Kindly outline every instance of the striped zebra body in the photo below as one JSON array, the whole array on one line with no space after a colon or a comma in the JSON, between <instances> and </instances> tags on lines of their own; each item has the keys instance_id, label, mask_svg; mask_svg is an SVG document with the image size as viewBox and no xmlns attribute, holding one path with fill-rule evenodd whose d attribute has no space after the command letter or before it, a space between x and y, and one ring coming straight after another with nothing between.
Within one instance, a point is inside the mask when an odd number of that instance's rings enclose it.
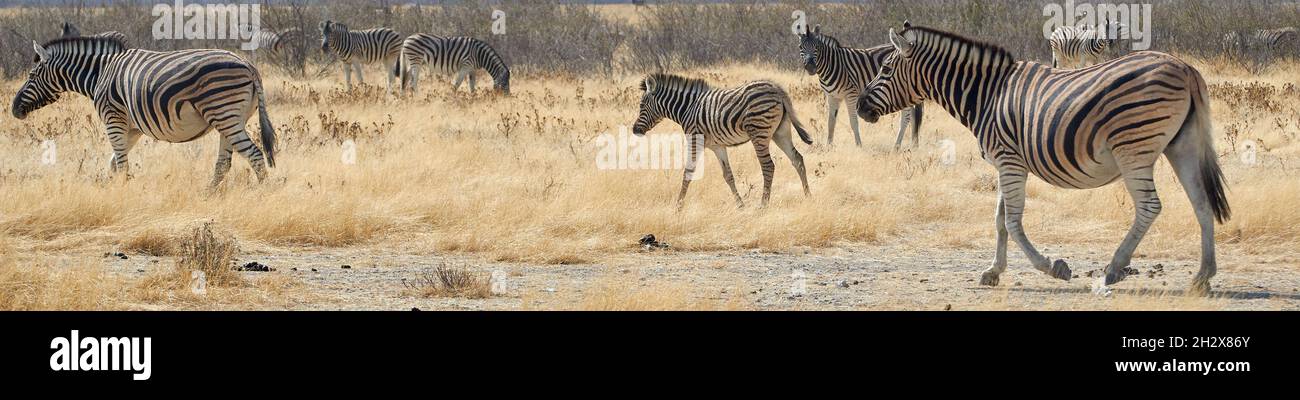
<instances>
[{"instance_id":1,"label":"striped zebra body","mask_svg":"<svg viewBox=\"0 0 1300 400\"><path fill-rule=\"evenodd\" d=\"M257 62L260 54L264 53L270 56L273 60L285 60L288 56L289 46L296 40L302 40L304 37L301 30L294 28L279 33L272 31L264 30L257 32L254 36L253 41L257 44L257 48L249 53L253 61Z\"/></svg>"},{"instance_id":2,"label":"striped zebra body","mask_svg":"<svg viewBox=\"0 0 1300 400\"><path fill-rule=\"evenodd\" d=\"M342 64L348 90L352 87L352 73L355 69L359 84L364 82L361 66L380 63L388 78L388 89L391 93L395 76L389 73L396 65L399 59L402 41L400 36L389 28L377 28L352 32L346 25L331 21L324 21L319 26L322 36L322 52L332 52L338 56Z\"/></svg>"},{"instance_id":3,"label":"striped zebra body","mask_svg":"<svg viewBox=\"0 0 1300 400\"><path fill-rule=\"evenodd\" d=\"M108 38L117 40L123 43L127 43L127 38L123 33L116 31L108 31L104 32L98 33L89 36L89 37L102 38ZM62 28L61 37L75 37L82 36L78 28L68 22L64 22Z\"/></svg>"},{"instance_id":4,"label":"striped zebra body","mask_svg":"<svg viewBox=\"0 0 1300 400\"><path fill-rule=\"evenodd\" d=\"M76 37L57 39L42 46L33 44L39 59L29 78L15 97L11 113L21 120L31 112L57 100L62 92L73 92L92 98L114 152L110 170L126 174L129 167L127 155L141 136L147 135L161 141L177 143L193 141L214 129L220 134L220 146L212 186L219 185L230 167L232 152L237 151L250 161L260 181L266 176L265 165L274 166L274 132L265 107L264 93L258 72L250 63L227 51L204 49L158 52L127 48L115 39ZM259 113L263 151L249 137L244 126L256 109Z\"/></svg>"},{"instance_id":5,"label":"striped zebra body","mask_svg":"<svg viewBox=\"0 0 1300 400\"><path fill-rule=\"evenodd\" d=\"M1293 27L1282 27L1284 28L1256 30L1245 36L1246 40L1242 40L1242 36L1239 32L1231 31L1224 35L1223 44L1225 51L1231 53L1239 53L1248 49L1264 49L1270 51L1277 51L1289 44L1294 43L1297 37L1297 29Z\"/></svg>"},{"instance_id":6,"label":"striped zebra body","mask_svg":"<svg viewBox=\"0 0 1300 400\"><path fill-rule=\"evenodd\" d=\"M476 71L480 69L485 70L493 79L495 89L509 95L510 71L497 52L487 43L472 37L442 37L426 34L416 34L406 38L403 43L400 64L397 68L397 73L401 79L403 92L408 89L413 93L417 90L420 68L427 67L434 71L450 75L454 74L453 89L458 89L463 81L468 78L470 92L474 93L476 84Z\"/></svg>"},{"instance_id":7,"label":"striped zebra body","mask_svg":"<svg viewBox=\"0 0 1300 400\"><path fill-rule=\"evenodd\" d=\"M666 117L682 126L688 142L685 174L677 202L681 205L691 180L695 179L695 172L702 150L706 148L713 151L719 160L724 178L728 184L738 205L744 205L736 188L727 155L727 148L752 141L760 163L764 177L763 206L768 203L775 166L770 156L770 142L774 141L791 161L799 175L806 195L810 195L802 155L795 149L790 132L792 126L805 143L812 144L811 139L797 118L788 95L776 84L766 81L753 81L736 88L715 89L702 80L663 74L652 74L640 82L643 94L638 117L633 127L633 134L642 136Z\"/></svg>"},{"instance_id":8,"label":"striped zebra body","mask_svg":"<svg viewBox=\"0 0 1300 400\"><path fill-rule=\"evenodd\" d=\"M1134 223L1105 270L1107 285L1123 279L1133 253L1161 209L1153 177L1154 166L1162 153L1168 159L1191 201L1201 230L1201 270L1192 283L1195 291L1209 290L1209 279L1215 274L1214 221L1226 221L1230 215L1222 174L1214 151L1206 82L1195 69L1173 56L1156 52L1137 52L1087 69L1057 70L1032 62L1017 61L1003 49L944 32L909 26L900 34L889 34L899 54L890 57L858 106L861 117L871 122L883 114L927 100L936 101L969 128L978 140L983 157L998 170L1000 195L996 216L997 252L993 266L984 272L981 283L995 286L1006 265L1007 235L1018 243L1036 269L1066 281L1072 276L1064 260L1051 261L1039 253L1025 235L1022 223L1025 200L1025 185L1030 173L1057 187L1094 188L1122 179L1135 203Z\"/></svg>"},{"instance_id":9,"label":"striped zebra body","mask_svg":"<svg viewBox=\"0 0 1300 400\"><path fill-rule=\"evenodd\" d=\"M1089 25L1080 27L1072 26L1065 26L1057 27L1050 36L1049 41L1053 56L1053 68L1081 68L1096 64L1101 61L1106 50L1114 45L1116 39L1119 35L1118 31L1113 29L1108 33L1102 32L1112 26L1122 28L1122 24L1103 24L1101 28Z\"/></svg>"},{"instance_id":10,"label":"striped zebra body","mask_svg":"<svg viewBox=\"0 0 1300 400\"><path fill-rule=\"evenodd\" d=\"M893 52L893 47L888 44L865 49L843 47L834 37L820 33L820 26L816 26L813 31L801 34L800 53L805 71L812 75L817 75L827 101L828 120L827 144L832 144L840 103L844 102L848 110L850 126L853 131L857 145L861 147L861 142L856 111L860 89L870 82L887 55ZM895 151L900 148L910 122L913 146L918 145L920 125L922 117L922 104L904 111L900 116Z\"/></svg>"}]
</instances>

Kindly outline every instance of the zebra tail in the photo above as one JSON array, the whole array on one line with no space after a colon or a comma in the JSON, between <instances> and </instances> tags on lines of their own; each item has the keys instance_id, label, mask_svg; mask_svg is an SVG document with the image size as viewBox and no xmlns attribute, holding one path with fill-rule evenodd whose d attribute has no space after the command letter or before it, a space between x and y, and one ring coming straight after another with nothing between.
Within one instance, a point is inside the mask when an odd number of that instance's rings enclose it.
<instances>
[{"instance_id":1,"label":"zebra tail","mask_svg":"<svg viewBox=\"0 0 1300 400\"><path fill-rule=\"evenodd\" d=\"M275 168L274 157L276 138L273 126L269 118L269 115L266 107L265 92L260 81L260 76L257 82L257 91L260 133L262 143L266 161L269 167Z\"/></svg>"},{"instance_id":2,"label":"zebra tail","mask_svg":"<svg viewBox=\"0 0 1300 400\"><path fill-rule=\"evenodd\" d=\"M777 90L780 94L785 112L783 117L789 120L792 126L796 130L802 141L809 145L813 144L811 137L799 121L792 105L792 102L788 94L784 90L777 87Z\"/></svg>"},{"instance_id":3,"label":"zebra tail","mask_svg":"<svg viewBox=\"0 0 1300 400\"><path fill-rule=\"evenodd\" d=\"M1216 220L1221 224L1228 221L1231 216L1231 211L1226 194L1226 183L1216 153L1213 148L1213 141L1209 106L1205 99L1207 93L1206 84L1198 72L1192 71L1197 81L1197 87L1193 94L1193 99L1187 120L1183 125L1192 124L1197 125L1197 132L1185 132L1199 135L1202 145L1200 172L1202 183Z\"/></svg>"}]
</instances>

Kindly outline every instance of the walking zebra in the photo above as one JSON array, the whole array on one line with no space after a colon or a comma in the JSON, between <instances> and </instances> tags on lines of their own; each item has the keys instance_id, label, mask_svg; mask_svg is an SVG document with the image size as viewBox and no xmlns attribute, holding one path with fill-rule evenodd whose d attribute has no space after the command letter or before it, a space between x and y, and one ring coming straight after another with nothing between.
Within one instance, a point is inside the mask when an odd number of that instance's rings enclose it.
<instances>
[{"instance_id":1,"label":"walking zebra","mask_svg":"<svg viewBox=\"0 0 1300 400\"><path fill-rule=\"evenodd\" d=\"M769 200L775 165L770 156L769 142L774 140L776 144L790 159L800 178L805 195L810 195L802 155L795 149L790 133L790 126L794 128L805 143L811 144L812 140L797 119L789 97L784 90L774 83L766 81L749 82L737 88L715 89L702 80L664 74L653 74L643 79L640 87L643 93L638 117L633 127L633 135L642 136L666 117L681 125L688 140L685 172L677 202L681 206L691 180L695 179L695 169L703 148L711 149L719 160L724 178L731 190L738 206L743 206L743 202L737 190L727 156L727 148L752 141L765 178L762 205L766 206Z\"/></svg>"},{"instance_id":2,"label":"walking zebra","mask_svg":"<svg viewBox=\"0 0 1300 400\"><path fill-rule=\"evenodd\" d=\"M408 87L413 94L417 89L420 68L426 65L437 71L447 74L455 74L453 89L458 89L467 76L471 94L475 91L477 70L483 69L493 78L494 88L509 95L510 70L495 50L485 42L471 37L441 37L422 33L407 37L402 44L401 57L394 73L401 78L401 87L404 92Z\"/></svg>"},{"instance_id":3,"label":"walking zebra","mask_svg":"<svg viewBox=\"0 0 1300 400\"><path fill-rule=\"evenodd\" d=\"M179 143L195 140L214 128L220 135L220 145L212 186L220 184L231 165L232 152L237 151L249 160L259 180L266 178L265 165L274 166L275 135L267 113L260 76L253 65L227 51L206 49L158 52L127 48L118 40L110 38L72 37L56 39L43 45L33 44L38 59L27 80L15 96L11 113L22 120L30 113L56 101L62 93L70 91L92 98L113 149L111 171L123 174L129 173L128 153L143 134L161 141ZM263 151L251 140L244 127L255 107L258 111Z\"/></svg>"},{"instance_id":4,"label":"walking zebra","mask_svg":"<svg viewBox=\"0 0 1300 400\"><path fill-rule=\"evenodd\" d=\"M64 22L62 28L61 37L73 37L82 36L78 28L69 22ZM92 37L96 37L113 38L123 43L127 43L126 37L123 33L116 31L106 31L89 36Z\"/></svg>"},{"instance_id":5,"label":"walking zebra","mask_svg":"<svg viewBox=\"0 0 1300 400\"><path fill-rule=\"evenodd\" d=\"M865 49L842 47L836 38L820 33L820 26L816 26L813 31L801 34L800 53L805 71L811 75L817 75L827 101L828 119L827 143L832 144L840 103L844 102L848 110L849 122L854 134L857 145L861 147L861 142L856 111L860 89L870 82L887 55L893 52L893 47L888 44ZM919 104L900 114L898 135L894 147L897 151L901 146L908 124L912 122L912 146L918 145L923 105Z\"/></svg>"},{"instance_id":6,"label":"walking zebra","mask_svg":"<svg viewBox=\"0 0 1300 400\"><path fill-rule=\"evenodd\" d=\"M321 47L323 52L333 51L341 60L348 90L352 88L351 72L355 69L359 84L364 82L361 65L380 63L386 73L396 66L401 50L401 37L389 28L378 28L356 31L350 31L346 25L328 20L320 23L319 27L322 35ZM392 90L395 76L390 74L388 78L388 91Z\"/></svg>"},{"instance_id":7,"label":"walking zebra","mask_svg":"<svg viewBox=\"0 0 1300 400\"><path fill-rule=\"evenodd\" d=\"M253 39L257 46L255 50L249 52L252 61L257 62L259 54L266 52L270 56L273 61L284 61L288 55L287 51L291 49L290 47L296 40L300 43L304 39L304 35L300 29L292 28L279 33L267 30L262 30L256 33Z\"/></svg>"},{"instance_id":8,"label":"walking zebra","mask_svg":"<svg viewBox=\"0 0 1300 400\"><path fill-rule=\"evenodd\" d=\"M1242 40L1243 35L1236 31L1231 31L1224 35L1223 43L1224 51L1231 53L1238 53L1248 49L1265 49L1269 51L1276 51L1288 44L1294 42L1297 36L1297 29L1293 27L1285 27L1281 28L1256 30L1245 36L1245 40Z\"/></svg>"},{"instance_id":9,"label":"walking zebra","mask_svg":"<svg viewBox=\"0 0 1300 400\"><path fill-rule=\"evenodd\" d=\"M1073 26L1060 26L1053 31L1049 39L1049 44L1053 52L1053 68L1083 68L1100 62L1106 50L1114 46L1116 39L1122 34L1123 24L1107 22L1098 27L1089 25L1079 27Z\"/></svg>"},{"instance_id":10,"label":"walking zebra","mask_svg":"<svg viewBox=\"0 0 1300 400\"><path fill-rule=\"evenodd\" d=\"M1038 270L1067 281L1072 275L1064 260L1052 262L1037 251L1026 236L1022 226L1026 182L1030 173L1053 185L1068 188L1096 188L1122 178L1135 204L1135 221L1105 270L1106 285L1122 280L1133 253L1161 209L1153 176L1154 165L1164 153L1189 197L1201 230L1201 268L1191 287L1204 294L1215 271L1214 221L1225 222L1230 215L1223 178L1214 149L1206 83L1198 71L1175 57L1157 52L1137 52L1087 69L1058 71L1033 62L1017 61L1007 50L949 33L907 25L901 34L889 33L898 54L891 55L862 98L858 110L863 120L874 121L880 116L929 99L940 104L972 131L979 143L983 158L998 169L1000 196L996 212L997 250L993 265L983 273L981 284L996 285L1006 266L1006 246L1009 233Z\"/></svg>"}]
</instances>

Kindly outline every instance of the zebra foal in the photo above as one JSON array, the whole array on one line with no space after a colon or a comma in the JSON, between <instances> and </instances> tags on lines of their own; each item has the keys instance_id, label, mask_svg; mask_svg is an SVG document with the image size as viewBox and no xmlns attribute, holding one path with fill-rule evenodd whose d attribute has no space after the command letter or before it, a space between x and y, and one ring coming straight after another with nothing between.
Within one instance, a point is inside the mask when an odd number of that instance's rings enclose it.
<instances>
[{"instance_id":1,"label":"zebra foal","mask_svg":"<svg viewBox=\"0 0 1300 400\"><path fill-rule=\"evenodd\" d=\"M215 187L222 182L231 165L232 153L236 151L249 160L259 180L266 179L266 166L274 167L275 134L267 113L263 88L256 67L228 51L204 49L158 52L126 48L122 42L111 38L72 37L56 39L41 45L32 42L37 60L26 81L15 96L11 110L13 117L24 119L32 112L56 101L64 92L73 92L91 98L114 151L109 170L128 175L128 153L143 134L161 141L180 143L196 140L215 128L220 137L219 153L211 186ZM245 126L255 108L258 112L263 150L258 148L246 131Z\"/></svg>"},{"instance_id":2,"label":"zebra foal","mask_svg":"<svg viewBox=\"0 0 1300 400\"><path fill-rule=\"evenodd\" d=\"M1038 252L1025 234L1022 221L1025 204L1025 184L1031 174L1057 187L1089 189L1122 180L1134 202L1135 214L1133 224L1105 269L1106 285L1123 280L1133 253L1162 208L1153 176L1155 164L1163 153L1191 201L1201 233L1201 268L1191 284L1192 292L1207 293L1216 270L1214 224L1230 218L1224 179L1214 150L1207 87L1200 73L1180 59L1158 52L1138 52L1085 69L1060 71L1034 62L1019 61L1002 48L945 32L907 25L900 35L890 31L890 39L896 50L867 89L858 108L860 117L870 122L888 113L928 100L937 102L972 131L979 143L983 158L998 170L1000 195L996 211L997 248L993 265L984 272L980 283L995 286L1006 267L1007 236L1015 240L1037 270L1067 281L1072 273L1063 259L1053 262Z\"/></svg>"},{"instance_id":3,"label":"zebra foal","mask_svg":"<svg viewBox=\"0 0 1300 400\"><path fill-rule=\"evenodd\" d=\"M395 68L401 52L401 37L389 28L375 28L366 30L352 31L344 24L328 20L318 24L322 36L321 47L322 51L328 53L333 52L342 62L347 89L352 89L352 72L355 70L359 84L364 82L362 71L363 66L378 63L382 65L386 75L388 75L387 85L388 92L392 91L395 74L388 74L389 68Z\"/></svg>"},{"instance_id":4,"label":"zebra foal","mask_svg":"<svg viewBox=\"0 0 1300 400\"><path fill-rule=\"evenodd\" d=\"M808 74L817 76L827 102L828 118L827 144L833 144L833 138L840 102L844 102L848 110L849 121L857 146L861 145L856 109L861 89L869 83L888 54L893 52L893 47L888 44L865 49L843 47L836 38L821 33L820 26L816 26L813 31L800 34L800 55L803 62L803 67ZM911 141L913 146L918 146L923 104L919 104L900 114L898 131L894 149L899 150L905 134L911 122Z\"/></svg>"},{"instance_id":5,"label":"zebra foal","mask_svg":"<svg viewBox=\"0 0 1300 400\"><path fill-rule=\"evenodd\" d=\"M727 156L727 148L752 142L760 163L764 178L763 207L768 204L775 167L770 155L770 143L774 142L790 159L801 180L805 196L810 195L803 158L794 146L790 132L792 126L806 144L812 144L812 140L797 119L789 97L778 85L767 81L754 81L735 88L715 89L703 80L664 74L652 74L642 81L640 87L643 93L639 113L632 130L634 135L643 136L666 117L682 126L687 139L687 155L685 172L677 202L681 206L703 149L712 150L719 160L724 178L731 190L738 206L743 206L743 202L737 190Z\"/></svg>"}]
</instances>

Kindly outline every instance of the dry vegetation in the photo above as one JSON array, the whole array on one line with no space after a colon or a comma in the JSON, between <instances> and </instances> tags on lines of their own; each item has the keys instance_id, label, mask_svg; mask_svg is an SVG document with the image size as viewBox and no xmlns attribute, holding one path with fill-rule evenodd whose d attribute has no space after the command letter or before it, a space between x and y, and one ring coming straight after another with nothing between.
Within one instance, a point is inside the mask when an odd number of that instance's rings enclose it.
<instances>
[{"instance_id":1,"label":"dry vegetation","mask_svg":"<svg viewBox=\"0 0 1300 400\"><path fill-rule=\"evenodd\" d=\"M89 100L73 94L21 121L1 115L0 119L0 309L280 308L311 301L312 295L293 277L270 275L219 281L201 298L185 287L194 260L212 279L228 273L235 251L207 247L237 239L243 251L258 255L364 248L405 254L464 253L495 262L582 264L639 251L637 239L649 232L672 244L673 251L692 252L869 246L886 241L939 249L990 249L993 239L994 171L980 159L970 132L934 107L926 116L920 148L891 153L894 123L863 124L864 147L800 147L808 161L812 198L804 198L788 161L778 160L771 207L736 209L712 155L680 212L673 204L681 178L681 170L597 170L595 137L634 122L639 94L634 83L657 62L724 85L769 78L788 88L817 143L825 140L825 107L815 79L795 70L796 40L788 34L788 10L773 22L772 48L736 46L767 62L724 62L728 57L702 61L668 47L636 54L637 38L629 38L618 54L672 55L609 67L596 74L563 73L602 70L596 66L547 64L563 58L604 56L599 50L547 60L540 49L559 44L516 42L505 47L506 59L524 65L512 80L512 97L450 91L448 79L431 80L414 99L385 97L377 67L366 71L374 86L343 92L340 73L300 78L279 70L265 72L268 105L282 145L269 183L255 184L246 162L238 160L222 191L205 193L216 154L216 138L169 145L146 138L131 152L133 180L114 179L108 172L110 152ZM1221 268L1230 272L1237 257L1266 256L1291 274L1300 262L1299 180L1300 63L1287 58L1253 75L1240 61L1183 53L1210 81L1217 147L1229 181L1233 220L1218 228ZM1038 244L1096 247L1098 261L1122 238L1132 219L1131 201L1120 185L1089 191L1061 190L1036 181L1029 188L1027 231ZM695 299L683 284L634 285L615 280L597 283L573 309L745 309L747 305ZM1189 205L1166 163L1156 173L1165 209L1139 250L1140 256L1196 260L1197 230ZM176 258L179 265L137 279L104 272L95 257L109 251ZM614 12L612 26L666 24L649 32L679 32L694 5ZM1168 301L1165 294L1119 294L1102 308L1217 308L1215 300ZM748 144L730 152L742 196L755 205L762 181L757 162ZM874 44L868 32L841 15L839 25L822 22L854 45ZM744 28L705 23L689 24L736 40L763 29L737 22ZM958 156L954 165L940 163L938 140L954 140ZM12 99L22 80L0 81L0 99ZM1257 144L1257 165L1241 162L1246 142ZM41 163L46 140L56 144L57 163ZM748 13L725 10L695 18L745 18ZM650 134L680 134L676 125L667 121ZM480 281L454 296L475 297L482 290ZM19 56L13 48L0 48L6 63ZM435 271L429 280L435 293L443 280ZM348 148L355 148L355 164L343 163ZM1014 304L992 302L988 308L1023 308ZM810 17L830 19L829 5ZM485 36L486 24L463 32ZM837 131L850 132L842 111ZM877 15L901 20L906 13ZM688 47L695 42L657 44Z\"/></svg>"}]
</instances>

